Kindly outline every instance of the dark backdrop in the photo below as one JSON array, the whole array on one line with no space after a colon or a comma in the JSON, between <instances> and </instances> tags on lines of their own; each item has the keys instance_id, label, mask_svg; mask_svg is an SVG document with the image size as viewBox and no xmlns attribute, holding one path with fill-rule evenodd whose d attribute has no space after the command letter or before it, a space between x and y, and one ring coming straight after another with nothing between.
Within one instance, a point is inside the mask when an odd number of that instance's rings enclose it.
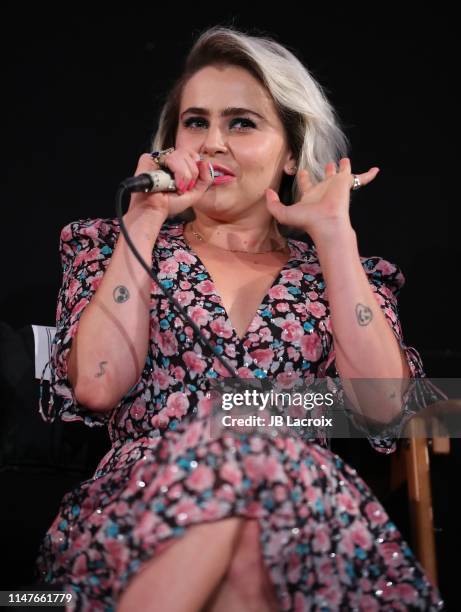
<instances>
[{"instance_id":1,"label":"dark backdrop","mask_svg":"<svg viewBox=\"0 0 461 612\"><path fill-rule=\"evenodd\" d=\"M2 283L0 289L0 317L15 326L29 322L52 325L60 274L58 243L60 229L71 220L83 217L114 216L114 193L119 180L133 173L139 155L148 149L163 97L181 67L183 58L198 33L207 26L219 23L270 35L293 49L326 89L350 140L353 169L359 173L376 164L382 170L374 182L355 195L351 214L363 255L382 255L401 266L408 281L399 301L406 339L422 351L433 375L458 375L460 332L454 295L460 251L454 217L458 207L458 198L453 106L454 47L451 18L434 9L421 9L409 15L383 8L362 14L332 4L322 9L292 5L272 9L243 7L228 11L197 2L191 6L110 12L103 17L80 9L66 15L30 9L3 23L4 102L3 145L6 174L2 202Z\"/></svg>"}]
</instances>

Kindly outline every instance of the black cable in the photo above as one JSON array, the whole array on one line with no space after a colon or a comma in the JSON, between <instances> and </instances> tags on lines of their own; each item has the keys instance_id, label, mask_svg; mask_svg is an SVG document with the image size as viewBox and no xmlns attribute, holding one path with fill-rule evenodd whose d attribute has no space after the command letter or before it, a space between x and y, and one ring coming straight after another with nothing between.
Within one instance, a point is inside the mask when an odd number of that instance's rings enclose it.
<instances>
[{"instance_id":1,"label":"black cable","mask_svg":"<svg viewBox=\"0 0 461 612\"><path fill-rule=\"evenodd\" d=\"M174 297L170 291L163 286L154 272L146 263L141 256L130 238L122 217L123 195L128 188L124 181L118 188L116 196L116 211L120 226L121 231L129 247L138 261L156 283L161 290L183 318L189 323L195 332L200 342L212 352L220 362L229 372L233 378L240 378L234 367L225 359L220 355L216 348L210 343L208 339L204 337L201 330L198 326L189 316L185 310Z\"/></svg>"}]
</instances>

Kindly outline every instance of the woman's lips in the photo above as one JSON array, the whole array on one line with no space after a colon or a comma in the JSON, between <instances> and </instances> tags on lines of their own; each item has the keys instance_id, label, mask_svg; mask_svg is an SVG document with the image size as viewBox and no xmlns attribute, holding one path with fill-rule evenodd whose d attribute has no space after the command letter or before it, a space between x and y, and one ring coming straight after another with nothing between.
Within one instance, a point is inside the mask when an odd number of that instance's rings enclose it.
<instances>
[{"instance_id":1,"label":"woman's lips","mask_svg":"<svg viewBox=\"0 0 461 612\"><path fill-rule=\"evenodd\" d=\"M234 180L235 178L235 176L228 175L224 175L222 176L216 176L214 179L213 184L219 185L220 184L228 183Z\"/></svg>"}]
</instances>

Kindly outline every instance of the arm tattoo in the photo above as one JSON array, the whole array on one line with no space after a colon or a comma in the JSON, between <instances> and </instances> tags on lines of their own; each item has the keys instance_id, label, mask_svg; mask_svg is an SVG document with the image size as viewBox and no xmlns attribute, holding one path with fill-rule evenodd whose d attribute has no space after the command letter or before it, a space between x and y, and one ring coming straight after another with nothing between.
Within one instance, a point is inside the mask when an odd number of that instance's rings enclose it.
<instances>
[{"instance_id":1,"label":"arm tattoo","mask_svg":"<svg viewBox=\"0 0 461 612\"><path fill-rule=\"evenodd\" d=\"M113 295L114 301L118 303L122 303L128 300L130 296L128 289L124 286L118 286L113 290Z\"/></svg>"},{"instance_id":2,"label":"arm tattoo","mask_svg":"<svg viewBox=\"0 0 461 612\"><path fill-rule=\"evenodd\" d=\"M355 308L357 320L360 326L364 326L368 325L371 321L373 317L373 314L370 308L360 303L358 303Z\"/></svg>"},{"instance_id":3,"label":"arm tattoo","mask_svg":"<svg viewBox=\"0 0 461 612\"><path fill-rule=\"evenodd\" d=\"M104 365L108 364L107 363L107 361L103 361L99 363L100 369L100 371L94 376L97 377L101 377L105 373L104 369Z\"/></svg>"}]
</instances>

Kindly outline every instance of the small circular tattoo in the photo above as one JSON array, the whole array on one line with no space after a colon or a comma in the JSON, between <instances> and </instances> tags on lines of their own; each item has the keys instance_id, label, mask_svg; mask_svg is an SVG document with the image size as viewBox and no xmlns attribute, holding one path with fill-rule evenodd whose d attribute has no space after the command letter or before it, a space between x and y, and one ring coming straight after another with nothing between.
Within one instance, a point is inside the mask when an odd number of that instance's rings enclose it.
<instances>
[{"instance_id":1,"label":"small circular tattoo","mask_svg":"<svg viewBox=\"0 0 461 612\"><path fill-rule=\"evenodd\" d=\"M128 300L130 296L128 289L124 286L118 286L114 289L113 294L114 300L118 303L122 303Z\"/></svg>"},{"instance_id":2,"label":"small circular tattoo","mask_svg":"<svg viewBox=\"0 0 461 612\"><path fill-rule=\"evenodd\" d=\"M359 325L364 326L368 325L373 318L373 314L371 310L368 306L358 303L356 306L356 314Z\"/></svg>"}]
</instances>

